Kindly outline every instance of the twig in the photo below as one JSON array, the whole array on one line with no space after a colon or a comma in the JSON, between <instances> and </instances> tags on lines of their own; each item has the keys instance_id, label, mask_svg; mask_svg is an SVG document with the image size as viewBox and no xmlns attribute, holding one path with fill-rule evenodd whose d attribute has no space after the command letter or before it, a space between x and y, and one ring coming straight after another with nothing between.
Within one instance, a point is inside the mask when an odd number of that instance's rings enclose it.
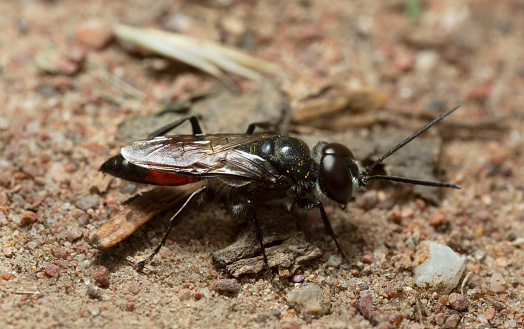
<instances>
[{"instance_id":1,"label":"twig","mask_svg":"<svg viewBox=\"0 0 524 329\"><path fill-rule=\"evenodd\" d=\"M471 276L472 274L472 272L468 272L463 281L461 285L461 294L464 295L464 288L467 282Z\"/></svg>"}]
</instances>

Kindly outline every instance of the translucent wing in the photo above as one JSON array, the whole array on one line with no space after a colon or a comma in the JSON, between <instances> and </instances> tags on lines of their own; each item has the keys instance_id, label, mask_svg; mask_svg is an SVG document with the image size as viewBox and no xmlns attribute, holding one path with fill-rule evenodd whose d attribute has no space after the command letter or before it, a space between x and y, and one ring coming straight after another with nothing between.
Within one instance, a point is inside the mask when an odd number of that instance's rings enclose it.
<instances>
[{"instance_id":1,"label":"translucent wing","mask_svg":"<svg viewBox=\"0 0 524 329\"><path fill-rule=\"evenodd\" d=\"M269 135L225 134L210 134L208 135L195 135L161 136L145 140L137 141L122 148L121 153L124 158L135 165L152 170L189 176L208 177L221 176L236 179L252 180L276 183L279 173L271 164L259 156L249 153L249 145Z\"/></svg>"}]
</instances>

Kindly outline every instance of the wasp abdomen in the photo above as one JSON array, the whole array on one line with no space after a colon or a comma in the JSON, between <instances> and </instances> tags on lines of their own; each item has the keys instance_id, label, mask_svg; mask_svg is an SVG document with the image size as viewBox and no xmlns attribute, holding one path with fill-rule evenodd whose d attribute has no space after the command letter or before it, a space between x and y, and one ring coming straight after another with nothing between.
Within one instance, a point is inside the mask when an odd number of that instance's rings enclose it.
<instances>
[{"instance_id":1,"label":"wasp abdomen","mask_svg":"<svg viewBox=\"0 0 524 329\"><path fill-rule=\"evenodd\" d=\"M131 163L120 154L112 157L102 164L100 171L107 173L119 178L138 183L158 185L169 186L179 186L198 181L197 177L186 176L171 174L140 167Z\"/></svg>"}]
</instances>

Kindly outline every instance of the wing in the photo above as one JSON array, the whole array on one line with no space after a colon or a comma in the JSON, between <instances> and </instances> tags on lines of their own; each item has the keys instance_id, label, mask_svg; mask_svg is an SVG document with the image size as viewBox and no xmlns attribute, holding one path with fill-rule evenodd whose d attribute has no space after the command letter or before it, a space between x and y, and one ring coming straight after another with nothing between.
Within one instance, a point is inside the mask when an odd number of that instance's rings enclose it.
<instances>
[{"instance_id":1,"label":"wing","mask_svg":"<svg viewBox=\"0 0 524 329\"><path fill-rule=\"evenodd\" d=\"M218 176L248 180L276 183L279 173L269 162L258 156L245 151L253 143L270 135L265 134L259 135L235 134L210 134L206 135L195 135L162 136L134 142L122 148L121 153L123 157L134 165L156 171L182 175L202 177L214 177Z\"/></svg>"}]
</instances>

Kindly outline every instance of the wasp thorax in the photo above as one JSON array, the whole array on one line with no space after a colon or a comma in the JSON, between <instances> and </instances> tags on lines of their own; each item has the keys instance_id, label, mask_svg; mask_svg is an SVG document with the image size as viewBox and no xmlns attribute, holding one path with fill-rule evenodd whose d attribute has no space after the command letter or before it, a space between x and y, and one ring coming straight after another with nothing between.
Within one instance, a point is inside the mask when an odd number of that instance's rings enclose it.
<instances>
[{"instance_id":1,"label":"wasp thorax","mask_svg":"<svg viewBox=\"0 0 524 329\"><path fill-rule=\"evenodd\" d=\"M291 177L296 181L308 179L311 175L312 160L311 157L310 150L306 143L301 140L292 137L279 135L271 138L270 139L259 142L254 145L256 154L260 156L270 163L282 173Z\"/></svg>"}]
</instances>

